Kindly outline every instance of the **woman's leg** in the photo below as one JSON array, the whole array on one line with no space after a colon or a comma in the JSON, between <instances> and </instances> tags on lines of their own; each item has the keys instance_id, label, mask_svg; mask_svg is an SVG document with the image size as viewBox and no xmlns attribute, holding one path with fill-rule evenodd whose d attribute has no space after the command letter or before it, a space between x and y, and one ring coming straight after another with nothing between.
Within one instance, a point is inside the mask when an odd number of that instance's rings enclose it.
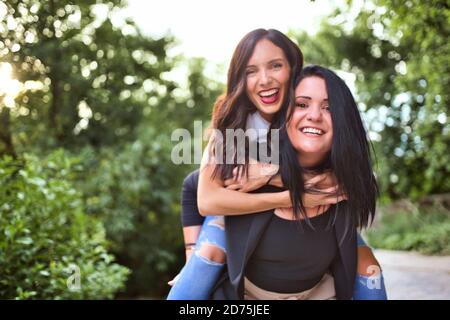
<instances>
[{"instance_id":1,"label":"woman's leg","mask_svg":"<svg viewBox=\"0 0 450 320\"><path fill-rule=\"evenodd\" d=\"M224 221L223 217L219 216L208 216L204 222L193 253L180 273L179 277L170 291L167 300L205 300L209 298L210 294L222 271L226 260Z\"/></svg>"},{"instance_id":2,"label":"woman's leg","mask_svg":"<svg viewBox=\"0 0 450 320\"><path fill-rule=\"evenodd\" d=\"M387 295L385 287L383 275L380 266L371 249L365 242L358 232L357 238L358 252L358 265L353 297L354 300L387 300Z\"/></svg>"}]
</instances>

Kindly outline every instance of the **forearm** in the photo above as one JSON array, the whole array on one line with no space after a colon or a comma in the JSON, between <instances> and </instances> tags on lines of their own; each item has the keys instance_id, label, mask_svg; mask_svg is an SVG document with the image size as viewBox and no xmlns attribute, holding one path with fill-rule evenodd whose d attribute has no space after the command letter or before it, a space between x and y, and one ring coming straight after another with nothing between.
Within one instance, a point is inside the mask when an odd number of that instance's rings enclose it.
<instances>
[{"instance_id":1,"label":"forearm","mask_svg":"<svg viewBox=\"0 0 450 320\"><path fill-rule=\"evenodd\" d=\"M196 242L197 242L201 229L202 225L194 225L196 226L191 226L183 227L183 234L185 247L186 261L188 260L194 248Z\"/></svg>"},{"instance_id":2,"label":"forearm","mask_svg":"<svg viewBox=\"0 0 450 320\"><path fill-rule=\"evenodd\" d=\"M290 206L290 200L288 192L264 193L255 194L251 193L244 193L220 187L212 189L208 192L198 192L198 202L200 214L204 216L213 215L225 215L227 216L249 214L273 209L279 207L286 207Z\"/></svg>"},{"instance_id":3,"label":"forearm","mask_svg":"<svg viewBox=\"0 0 450 320\"><path fill-rule=\"evenodd\" d=\"M268 210L280 207L286 207L290 206L290 200L288 192L274 193L258 193L260 194L245 193L225 188L224 183L220 178L216 176L212 179L215 166L202 161L199 178L197 197L197 202L199 211L202 216L217 215L236 215L249 214Z\"/></svg>"}]
</instances>

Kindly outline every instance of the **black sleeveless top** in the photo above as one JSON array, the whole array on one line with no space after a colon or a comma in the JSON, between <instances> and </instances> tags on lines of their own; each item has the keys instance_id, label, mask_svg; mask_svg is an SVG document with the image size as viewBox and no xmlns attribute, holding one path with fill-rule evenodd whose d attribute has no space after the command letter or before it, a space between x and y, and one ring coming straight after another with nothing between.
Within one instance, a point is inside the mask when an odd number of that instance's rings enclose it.
<instances>
[{"instance_id":1,"label":"black sleeveless top","mask_svg":"<svg viewBox=\"0 0 450 320\"><path fill-rule=\"evenodd\" d=\"M185 227L202 225L204 221L204 217L200 215L197 202L197 193L199 177L199 170L197 169L189 174L183 181L181 196L181 216L182 226Z\"/></svg>"},{"instance_id":2,"label":"black sleeveless top","mask_svg":"<svg viewBox=\"0 0 450 320\"><path fill-rule=\"evenodd\" d=\"M283 219L274 214L267 228L264 232L247 264L245 275L252 283L261 288L269 291L281 293L295 293L310 289L318 283L329 268L338 251L336 236L331 222L335 211L333 206L325 212L315 217L309 219L313 228L307 225L306 220L299 221Z\"/></svg>"}]
</instances>

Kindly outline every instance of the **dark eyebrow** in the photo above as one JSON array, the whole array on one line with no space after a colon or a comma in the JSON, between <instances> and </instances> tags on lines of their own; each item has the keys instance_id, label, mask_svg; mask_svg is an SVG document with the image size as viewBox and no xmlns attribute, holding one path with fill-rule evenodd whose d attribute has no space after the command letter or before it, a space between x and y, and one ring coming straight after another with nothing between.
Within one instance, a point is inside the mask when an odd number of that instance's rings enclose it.
<instances>
[{"instance_id":1,"label":"dark eyebrow","mask_svg":"<svg viewBox=\"0 0 450 320\"><path fill-rule=\"evenodd\" d=\"M309 100L313 99L312 98L308 96L298 96L294 97L297 99L298 98L303 98ZM328 98L324 99L322 100L324 101L328 101Z\"/></svg>"},{"instance_id":2,"label":"dark eyebrow","mask_svg":"<svg viewBox=\"0 0 450 320\"><path fill-rule=\"evenodd\" d=\"M278 61L284 62L284 59L282 58L276 58L271 60L267 63L271 64L269 63L280 62Z\"/></svg>"},{"instance_id":3,"label":"dark eyebrow","mask_svg":"<svg viewBox=\"0 0 450 320\"><path fill-rule=\"evenodd\" d=\"M273 59L266 63L269 64L276 62L283 62L286 60L282 58L276 58L274 59ZM255 67L257 66L254 65L247 65L246 68Z\"/></svg>"}]
</instances>

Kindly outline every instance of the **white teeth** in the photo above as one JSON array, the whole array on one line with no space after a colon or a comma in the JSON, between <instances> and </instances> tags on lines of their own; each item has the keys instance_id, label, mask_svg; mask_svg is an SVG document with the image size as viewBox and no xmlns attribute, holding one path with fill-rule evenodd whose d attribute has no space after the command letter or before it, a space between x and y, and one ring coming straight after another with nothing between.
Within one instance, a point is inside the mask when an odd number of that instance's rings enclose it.
<instances>
[{"instance_id":1,"label":"white teeth","mask_svg":"<svg viewBox=\"0 0 450 320\"><path fill-rule=\"evenodd\" d=\"M259 93L260 96L265 97L270 96L277 93L278 91L278 89L271 89L273 90L264 91Z\"/></svg>"},{"instance_id":2,"label":"white teeth","mask_svg":"<svg viewBox=\"0 0 450 320\"><path fill-rule=\"evenodd\" d=\"M321 135L323 134L322 130L314 128L306 127L302 129L302 132L305 133L310 133L314 134Z\"/></svg>"}]
</instances>

